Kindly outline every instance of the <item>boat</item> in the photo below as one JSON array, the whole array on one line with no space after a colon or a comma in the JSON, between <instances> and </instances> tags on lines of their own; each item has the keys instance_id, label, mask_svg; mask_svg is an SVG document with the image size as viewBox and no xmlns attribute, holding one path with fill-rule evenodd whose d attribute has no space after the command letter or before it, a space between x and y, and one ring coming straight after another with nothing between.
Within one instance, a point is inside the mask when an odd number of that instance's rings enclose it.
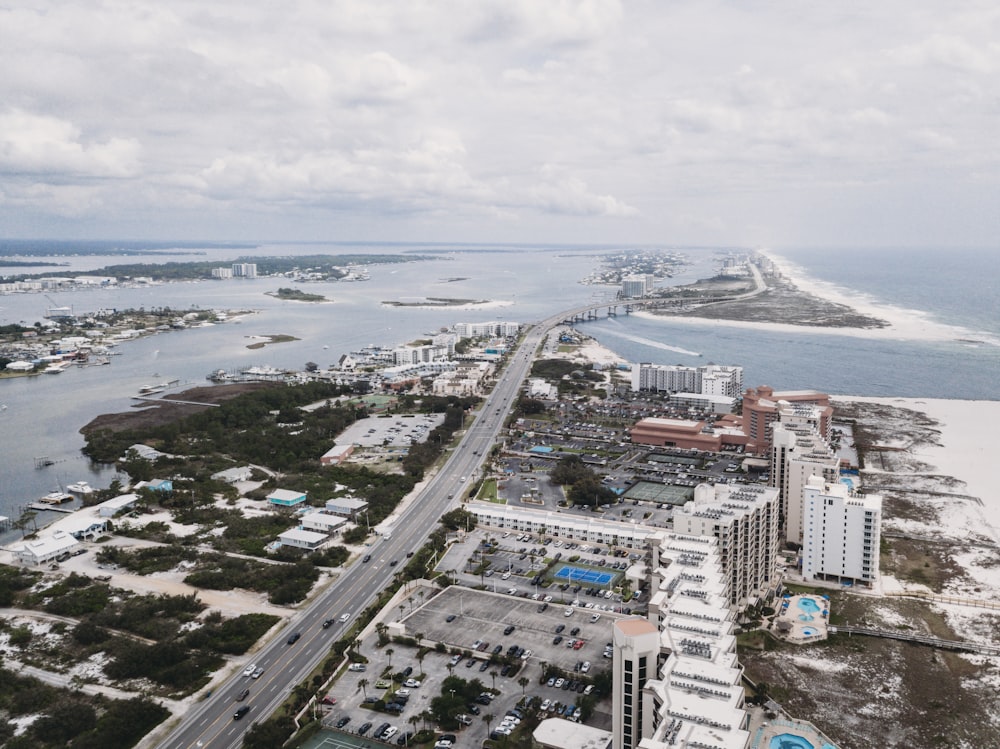
<instances>
[{"instance_id":1,"label":"boat","mask_svg":"<svg viewBox=\"0 0 1000 749\"><path fill-rule=\"evenodd\" d=\"M45 374L60 374L72 365L72 362L66 361L60 361L49 365L41 371Z\"/></svg>"},{"instance_id":2,"label":"boat","mask_svg":"<svg viewBox=\"0 0 1000 749\"><path fill-rule=\"evenodd\" d=\"M84 495L94 493L94 488L90 486L88 482L84 481L78 481L78 482L67 485L66 490L71 493L76 494L82 494Z\"/></svg>"},{"instance_id":3,"label":"boat","mask_svg":"<svg viewBox=\"0 0 1000 749\"><path fill-rule=\"evenodd\" d=\"M139 388L138 394L141 396L148 396L164 392L167 387L165 383Z\"/></svg>"},{"instance_id":4,"label":"boat","mask_svg":"<svg viewBox=\"0 0 1000 749\"><path fill-rule=\"evenodd\" d=\"M67 502L73 501L74 497L70 494L61 490L50 492L39 500L42 504L61 504Z\"/></svg>"}]
</instances>

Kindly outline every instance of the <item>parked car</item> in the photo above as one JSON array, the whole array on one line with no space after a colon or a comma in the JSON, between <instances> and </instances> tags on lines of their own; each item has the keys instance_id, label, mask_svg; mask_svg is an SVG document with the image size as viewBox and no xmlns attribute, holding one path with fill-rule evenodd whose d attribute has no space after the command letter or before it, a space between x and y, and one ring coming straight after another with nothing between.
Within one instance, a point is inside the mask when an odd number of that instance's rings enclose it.
<instances>
[{"instance_id":1,"label":"parked car","mask_svg":"<svg viewBox=\"0 0 1000 749\"><path fill-rule=\"evenodd\" d=\"M336 728L342 728L350 722L351 718L348 716L344 716L337 721L335 725Z\"/></svg>"},{"instance_id":2,"label":"parked car","mask_svg":"<svg viewBox=\"0 0 1000 749\"><path fill-rule=\"evenodd\" d=\"M366 665L362 663L353 663L349 665L348 670L354 672L362 672L366 670Z\"/></svg>"}]
</instances>

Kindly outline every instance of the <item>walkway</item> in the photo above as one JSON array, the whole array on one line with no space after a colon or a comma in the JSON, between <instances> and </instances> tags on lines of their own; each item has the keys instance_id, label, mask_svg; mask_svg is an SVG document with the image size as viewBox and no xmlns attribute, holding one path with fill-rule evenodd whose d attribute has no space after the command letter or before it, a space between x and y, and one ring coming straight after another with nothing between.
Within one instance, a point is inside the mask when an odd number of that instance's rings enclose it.
<instances>
[{"instance_id":1,"label":"walkway","mask_svg":"<svg viewBox=\"0 0 1000 749\"><path fill-rule=\"evenodd\" d=\"M947 640L923 635L848 626L830 626L829 630L831 634L837 633L853 635L854 634L892 639L922 644L937 648L965 652L970 652L988 655L1000 655L1000 647L985 644Z\"/></svg>"}]
</instances>

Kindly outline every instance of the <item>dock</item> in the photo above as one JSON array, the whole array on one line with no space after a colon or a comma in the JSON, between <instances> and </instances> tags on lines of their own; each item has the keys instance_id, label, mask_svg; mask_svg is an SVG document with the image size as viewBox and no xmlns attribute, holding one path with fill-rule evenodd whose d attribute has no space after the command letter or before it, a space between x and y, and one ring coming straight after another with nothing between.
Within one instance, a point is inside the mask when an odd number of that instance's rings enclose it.
<instances>
[{"instance_id":1,"label":"dock","mask_svg":"<svg viewBox=\"0 0 1000 749\"><path fill-rule=\"evenodd\" d=\"M52 504L34 503L27 506L28 508L34 510L58 512L68 514L74 513L79 508L68 508Z\"/></svg>"}]
</instances>

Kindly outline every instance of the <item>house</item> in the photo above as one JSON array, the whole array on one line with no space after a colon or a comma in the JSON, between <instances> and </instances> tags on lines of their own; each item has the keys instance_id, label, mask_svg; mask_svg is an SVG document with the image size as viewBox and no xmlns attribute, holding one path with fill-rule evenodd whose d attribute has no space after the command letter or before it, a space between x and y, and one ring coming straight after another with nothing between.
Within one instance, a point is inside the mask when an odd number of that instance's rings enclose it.
<instances>
[{"instance_id":1,"label":"house","mask_svg":"<svg viewBox=\"0 0 1000 749\"><path fill-rule=\"evenodd\" d=\"M328 538L327 534L295 528L281 533L278 537L278 544L285 546L312 550L319 548Z\"/></svg>"},{"instance_id":2,"label":"house","mask_svg":"<svg viewBox=\"0 0 1000 749\"><path fill-rule=\"evenodd\" d=\"M340 498L333 498L326 501L325 506L326 512L349 519L353 519L359 514L368 510L368 501L347 497L342 497Z\"/></svg>"},{"instance_id":3,"label":"house","mask_svg":"<svg viewBox=\"0 0 1000 749\"><path fill-rule=\"evenodd\" d=\"M109 518L115 516L121 512L132 509L139 497L134 493L127 493L102 502L96 506L99 517Z\"/></svg>"},{"instance_id":4,"label":"house","mask_svg":"<svg viewBox=\"0 0 1000 749\"><path fill-rule=\"evenodd\" d=\"M317 511L302 516L300 520L302 529L322 533L329 535L334 533L340 529L347 521L344 517L340 517L323 512Z\"/></svg>"},{"instance_id":5,"label":"house","mask_svg":"<svg viewBox=\"0 0 1000 749\"><path fill-rule=\"evenodd\" d=\"M341 445L335 444L333 447L321 456L320 461L321 465L340 465L354 452L354 444Z\"/></svg>"},{"instance_id":6,"label":"house","mask_svg":"<svg viewBox=\"0 0 1000 749\"><path fill-rule=\"evenodd\" d=\"M147 488L154 491L162 491L169 492L173 490L172 480L163 479L154 479L150 481L142 481L137 483L134 488Z\"/></svg>"},{"instance_id":7,"label":"house","mask_svg":"<svg viewBox=\"0 0 1000 749\"><path fill-rule=\"evenodd\" d=\"M251 479L253 469L249 466L241 466L228 469L212 474L211 478L233 484L243 481L247 481Z\"/></svg>"},{"instance_id":8,"label":"house","mask_svg":"<svg viewBox=\"0 0 1000 749\"><path fill-rule=\"evenodd\" d=\"M79 541L71 535L63 531L56 531L50 536L38 538L11 548L15 561L25 565L38 565L52 561L65 554L70 553L81 545Z\"/></svg>"},{"instance_id":9,"label":"house","mask_svg":"<svg viewBox=\"0 0 1000 749\"><path fill-rule=\"evenodd\" d=\"M282 489L276 489L267 496L267 503L283 507L292 507L306 502L307 497L306 493L302 492Z\"/></svg>"}]
</instances>

